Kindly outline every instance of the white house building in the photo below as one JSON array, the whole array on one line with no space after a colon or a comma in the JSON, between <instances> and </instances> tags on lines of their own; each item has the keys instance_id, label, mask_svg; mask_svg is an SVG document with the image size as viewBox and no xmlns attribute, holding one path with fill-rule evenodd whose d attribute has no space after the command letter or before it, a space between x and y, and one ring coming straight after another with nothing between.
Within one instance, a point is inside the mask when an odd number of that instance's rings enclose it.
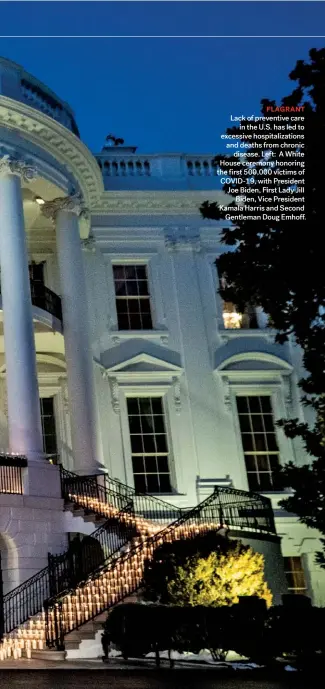
<instances>
[{"instance_id":1,"label":"white house building","mask_svg":"<svg viewBox=\"0 0 325 689\"><path fill-rule=\"evenodd\" d=\"M147 494L151 505L169 505L170 521L207 500L216 487L226 505L227 525L265 555L267 579L277 602L285 592L308 594L315 605L325 605L325 573L315 562L315 552L320 549L319 534L279 508L278 503L284 495L276 485L276 465L292 460L298 464L307 461L300 443L288 439L275 424L276 418L304 417L297 382L302 374L301 353L292 343L278 345L261 309L241 314L218 297L218 278L215 262L221 251L219 223L203 220L198 209L203 201L221 199L212 154L155 153L143 155L132 146L108 144L96 155L81 142L73 111L48 88L14 62L0 58L0 255L1 275L0 322L0 540L3 595L8 616L2 622L4 636L0 658L44 648L44 627L52 622L40 608L22 612L18 588L32 577L25 590L27 599L48 566L48 554L61 555L77 535L88 537L95 532L97 519L113 518L109 496ZM277 535L257 521L269 503L262 496L272 501ZM65 615L85 623L110 606L100 606L82 618L72 611L68 599ZM36 614L43 637L28 635L30 613ZM98 597L116 596L105 573L108 590L98 587ZM46 585L42 594L44 600L60 589ZM18 645L18 631L27 628L25 645ZM76 637L72 641L70 655L81 653ZM238 502L250 499L252 506L240 512ZM257 504L263 506L254 511L256 530L249 520ZM91 490L98 485L96 505ZM82 482L72 475L93 477ZM246 530L239 524L245 511ZM148 518L148 509L134 511ZM228 511L230 495L235 510Z\"/></svg>"}]
</instances>

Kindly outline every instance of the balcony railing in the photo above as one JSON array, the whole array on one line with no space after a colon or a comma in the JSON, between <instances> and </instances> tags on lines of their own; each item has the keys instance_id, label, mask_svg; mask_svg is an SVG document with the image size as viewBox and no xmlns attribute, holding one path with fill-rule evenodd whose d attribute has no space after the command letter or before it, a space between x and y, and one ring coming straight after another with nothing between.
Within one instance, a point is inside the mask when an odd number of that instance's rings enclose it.
<instances>
[{"instance_id":1,"label":"balcony railing","mask_svg":"<svg viewBox=\"0 0 325 689\"><path fill-rule=\"evenodd\" d=\"M32 304L37 307L42 309L50 314L62 322L62 313L61 298L51 290L42 283L38 281L30 280L31 296ZM1 294L1 283L0 285L0 296Z\"/></svg>"},{"instance_id":2,"label":"balcony railing","mask_svg":"<svg viewBox=\"0 0 325 689\"><path fill-rule=\"evenodd\" d=\"M58 320L62 321L62 315L61 298L42 283L31 280L30 282L31 292L31 297L33 305L42 309L58 319Z\"/></svg>"},{"instance_id":3,"label":"balcony railing","mask_svg":"<svg viewBox=\"0 0 325 689\"><path fill-rule=\"evenodd\" d=\"M22 471L27 465L27 460L25 456L12 455L8 454L0 454L0 494L23 494L23 488Z\"/></svg>"}]
</instances>

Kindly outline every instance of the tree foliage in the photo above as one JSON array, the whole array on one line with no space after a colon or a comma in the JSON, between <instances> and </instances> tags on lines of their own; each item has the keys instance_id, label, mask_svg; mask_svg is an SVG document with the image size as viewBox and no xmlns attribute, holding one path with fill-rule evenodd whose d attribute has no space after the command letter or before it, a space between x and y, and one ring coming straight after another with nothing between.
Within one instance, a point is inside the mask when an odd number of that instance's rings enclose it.
<instances>
[{"instance_id":1,"label":"tree foliage","mask_svg":"<svg viewBox=\"0 0 325 689\"><path fill-rule=\"evenodd\" d=\"M323 169L325 154L325 49L310 49L308 62L299 59L289 78L298 84L291 93L282 99L281 104L291 106L304 105L305 145L305 220L280 222L251 220L237 221L222 231L222 243L232 248L221 255L218 264L219 273L224 277L227 286L219 290L223 299L237 304L241 311L246 304L260 305L269 316L273 327L278 331L276 341L282 343L289 339L301 346L306 374L300 383L303 394L303 403L313 408L315 423L313 427L296 419L279 421L288 437L301 437L307 452L313 459L313 463L299 468L291 464L283 470L283 485L294 488L295 494L282 503L290 511L297 513L301 520L309 526L317 527L325 536L325 345L325 285L322 253L320 249L323 221ZM205 201L200 209L203 217L222 221L226 214L218 204ZM275 102L264 99L261 103L262 114L266 114L266 106L271 105L275 106ZM215 160L219 164L231 157L220 154ZM228 133L237 133L239 129L231 128ZM240 165L237 170L240 177L242 169Z\"/></svg>"},{"instance_id":2,"label":"tree foliage","mask_svg":"<svg viewBox=\"0 0 325 689\"><path fill-rule=\"evenodd\" d=\"M264 579L264 560L263 556L237 541L209 533L208 537L184 540L169 544L165 544L156 550L153 559L147 562L144 573L144 590L143 597L147 600L181 606L218 606L231 605L238 602L240 596L257 596L264 599L269 607L272 601L272 595Z\"/></svg>"}]
</instances>

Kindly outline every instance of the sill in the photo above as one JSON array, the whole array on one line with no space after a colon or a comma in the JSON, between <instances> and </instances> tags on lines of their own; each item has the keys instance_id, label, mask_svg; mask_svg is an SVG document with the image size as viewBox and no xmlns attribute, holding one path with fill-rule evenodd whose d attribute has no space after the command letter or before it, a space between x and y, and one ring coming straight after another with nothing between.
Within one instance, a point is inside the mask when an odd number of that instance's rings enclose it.
<instances>
[{"instance_id":1,"label":"sill","mask_svg":"<svg viewBox=\"0 0 325 689\"><path fill-rule=\"evenodd\" d=\"M166 330L157 330L154 329L150 330L119 330L111 331L110 335L113 342L117 344L121 341L140 338L149 339L159 340L163 344L167 344L169 337L169 332Z\"/></svg>"},{"instance_id":2,"label":"sill","mask_svg":"<svg viewBox=\"0 0 325 689\"><path fill-rule=\"evenodd\" d=\"M248 329L240 328L236 329L228 328L220 328L219 333L222 339L226 341L229 339L232 339L242 337L247 337L251 338L255 337L264 337L273 341L275 337L277 331L273 329L269 328L258 328Z\"/></svg>"}]
</instances>

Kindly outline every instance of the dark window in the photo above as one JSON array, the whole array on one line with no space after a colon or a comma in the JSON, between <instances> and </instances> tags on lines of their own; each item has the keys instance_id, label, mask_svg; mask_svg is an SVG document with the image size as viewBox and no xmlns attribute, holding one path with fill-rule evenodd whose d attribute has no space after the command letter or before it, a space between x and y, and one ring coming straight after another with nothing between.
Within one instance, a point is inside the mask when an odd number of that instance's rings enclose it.
<instances>
[{"instance_id":1,"label":"dark window","mask_svg":"<svg viewBox=\"0 0 325 689\"><path fill-rule=\"evenodd\" d=\"M41 417L42 426L43 442L43 449L46 455L57 455L57 444L54 407L54 397L40 399Z\"/></svg>"},{"instance_id":2,"label":"dark window","mask_svg":"<svg viewBox=\"0 0 325 689\"><path fill-rule=\"evenodd\" d=\"M40 263L36 263L32 262L29 266L29 276L31 281L44 285L44 262Z\"/></svg>"},{"instance_id":3,"label":"dark window","mask_svg":"<svg viewBox=\"0 0 325 689\"><path fill-rule=\"evenodd\" d=\"M236 396L237 408L241 433L242 443L244 453L249 486L251 490L260 491L277 490L277 471L279 464L279 453L271 404L271 400L269 396Z\"/></svg>"},{"instance_id":4,"label":"dark window","mask_svg":"<svg viewBox=\"0 0 325 689\"><path fill-rule=\"evenodd\" d=\"M172 492L170 477L168 441L165 426L164 412L161 398L132 398L127 399L128 412L131 446L132 462L135 488L137 492L152 493L168 493Z\"/></svg>"},{"instance_id":5,"label":"dark window","mask_svg":"<svg viewBox=\"0 0 325 689\"><path fill-rule=\"evenodd\" d=\"M114 265L113 267L118 327L121 330L148 330L152 329L152 323L150 299L148 283L147 270L146 265Z\"/></svg>"},{"instance_id":6,"label":"dark window","mask_svg":"<svg viewBox=\"0 0 325 689\"><path fill-rule=\"evenodd\" d=\"M307 589L304 571L301 559L298 555L293 557L283 557L284 563L285 573L287 581L288 591L292 594L297 594L304 595L307 593Z\"/></svg>"}]
</instances>

